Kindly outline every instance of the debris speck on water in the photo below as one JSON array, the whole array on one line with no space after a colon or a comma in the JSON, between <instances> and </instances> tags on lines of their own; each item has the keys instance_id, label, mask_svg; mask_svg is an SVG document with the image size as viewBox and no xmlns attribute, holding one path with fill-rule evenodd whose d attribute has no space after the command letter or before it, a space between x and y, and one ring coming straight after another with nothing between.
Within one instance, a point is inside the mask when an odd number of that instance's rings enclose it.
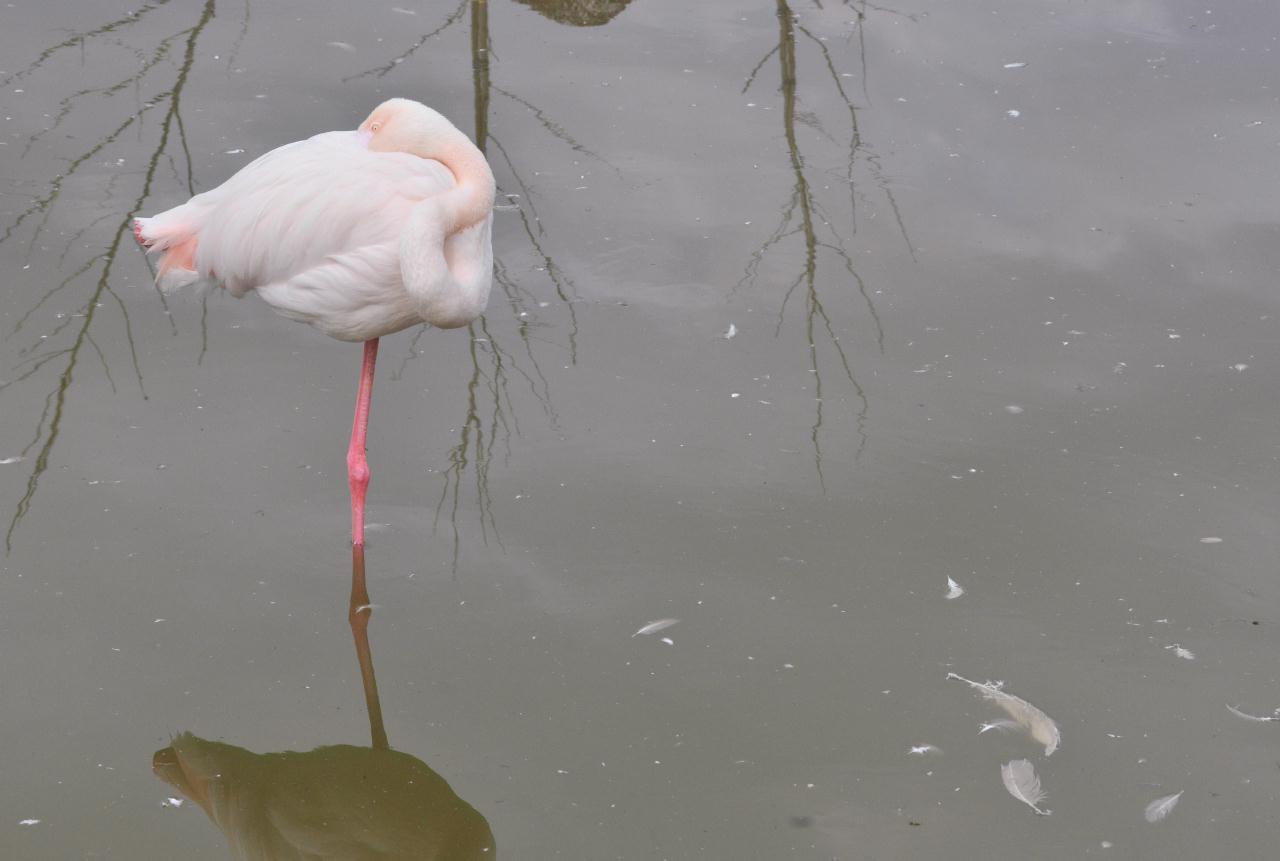
<instances>
[{"instance_id":1,"label":"debris speck on water","mask_svg":"<svg viewBox=\"0 0 1280 861\"><path fill-rule=\"evenodd\" d=\"M351 45L350 43L338 41L327 42L328 46L337 48L349 52L355 52L356 50L355 46Z\"/></svg>"},{"instance_id":2,"label":"debris speck on water","mask_svg":"<svg viewBox=\"0 0 1280 861\"><path fill-rule=\"evenodd\" d=\"M946 599L951 600L958 598L965 594L965 589L958 584L953 578L949 577L947 579L948 590L946 594Z\"/></svg>"},{"instance_id":3,"label":"debris speck on water","mask_svg":"<svg viewBox=\"0 0 1280 861\"><path fill-rule=\"evenodd\" d=\"M1016 69L1026 67L1027 63L1023 61L1016 61L1003 64L1003 69Z\"/></svg>"},{"instance_id":4,"label":"debris speck on water","mask_svg":"<svg viewBox=\"0 0 1280 861\"><path fill-rule=\"evenodd\" d=\"M673 618L667 618L649 622L637 630L632 636L633 637L652 634L666 629L678 623L680 620Z\"/></svg>"},{"instance_id":5,"label":"debris speck on water","mask_svg":"<svg viewBox=\"0 0 1280 861\"><path fill-rule=\"evenodd\" d=\"M940 748L932 744L927 743L925 744L912 746L908 752L912 755L924 755L932 753L939 753L941 752Z\"/></svg>"},{"instance_id":6,"label":"debris speck on water","mask_svg":"<svg viewBox=\"0 0 1280 861\"><path fill-rule=\"evenodd\" d=\"M1011 719L997 719L996 721L984 722L979 725L979 735L994 730L1001 732L1006 732L1011 730L1020 728L1018 722Z\"/></svg>"},{"instance_id":7,"label":"debris speck on water","mask_svg":"<svg viewBox=\"0 0 1280 861\"><path fill-rule=\"evenodd\" d=\"M1190 650L1183 647L1179 644L1173 644L1167 645L1163 648L1167 650L1172 650L1176 656L1185 660L1195 660L1195 654Z\"/></svg>"},{"instance_id":8,"label":"debris speck on water","mask_svg":"<svg viewBox=\"0 0 1280 861\"><path fill-rule=\"evenodd\" d=\"M1025 410L1022 406L1011 404L1004 407L1007 413L1014 415L1024 414Z\"/></svg>"},{"instance_id":9,"label":"debris speck on water","mask_svg":"<svg viewBox=\"0 0 1280 861\"><path fill-rule=\"evenodd\" d=\"M180 808L184 803L184 799L173 797L167 797L161 804L162 807L169 807Z\"/></svg>"},{"instance_id":10,"label":"debris speck on water","mask_svg":"<svg viewBox=\"0 0 1280 861\"><path fill-rule=\"evenodd\" d=\"M1016 109L1010 109L1005 112L1007 117L1014 118L1020 117L1020 111Z\"/></svg>"},{"instance_id":11,"label":"debris speck on water","mask_svg":"<svg viewBox=\"0 0 1280 861\"><path fill-rule=\"evenodd\" d=\"M0 465L6 465L15 463L23 461L25 458L22 456L15 456L11 457L0 459Z\"/></svg>"},{"instance_id":12,"label":"debris speck on water","mask_svg":"<svg viewBox=\"0 0 1280 861\"><path fill-rule=\"evenodd\" d=\"M664 637L659 641L668 645L674 645L674 641L668 637Z\"/></svg>"},{"instance_id":13,"label":"debris speck on water","mask_svg":"<svg viewBox=\"0 0 1280 861\"><path fill-rule=\"evenodd\" d=\"M730 323L727 330L723 336L726 339L731 339L735 337L737 333L736 324Z\"/></svg>"},{"instance_id":14,"label":"debris speck on water","mask_svg":"<svg viewBox=\"0 0 1280 861\"><path fill-rule=\"evenodd\" d=\"M245 149L241 148L229 149L231 150L224 151L224 154L232 155L233 154L241 154L245 152Z\"/></svg>"},{"instance_id":15,"label":"debris speck on water","mask_svg":"<svg viewBox=\"0 0 1280 861\"><path fill-rule=\"evenodd\" d=\"M17 823L21 826L33 826L41 823L42 820L34 818L30 818L21 820Z\"/></svg>"},{"instance_id":16,"label":"debris speck on water","mask_svg":"<svg viewBox=\"0 0 1280 861\"><path fill-rule=\"evenodd\" d=\"M1203 537L1199 539L1200 543L1205 544L1217 544L1222 543L1223 539L1219 537L1213 536Z\"/></svg>"},{"instance_id":17,"label":"debris speck on water","mask_svg":"<svg viewBox=\"0 0 1280 861\"><path fill-rule=\"evenodd\" d=\"M1232 369L1238 372L1242 372L1248 369L1250 365L1243 363L1239 363L1232 365Z\"/></svg>"}]
</instances>

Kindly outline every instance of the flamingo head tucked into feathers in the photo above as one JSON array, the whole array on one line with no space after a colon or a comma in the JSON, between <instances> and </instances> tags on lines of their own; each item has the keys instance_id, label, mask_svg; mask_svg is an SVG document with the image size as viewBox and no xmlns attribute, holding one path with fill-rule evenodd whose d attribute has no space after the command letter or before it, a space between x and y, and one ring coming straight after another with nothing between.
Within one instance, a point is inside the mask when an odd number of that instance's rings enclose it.
<instances>
[{"instance_id":1,"label":"flamingo head tucked into feathers","mask_svg":"<svg viewBox=\"0 0 1280 861\"><path fill-rule=\"evenodd\" d=\"M459 195L450 202L449 233L480 222L491 214L495 187L493 174L483 154L470 139L444 116L426 105L409 99L393 98L382 103L358 126L358 133L369 150L379 152L399 152L439 161L452 172L459 186Z\"/></svg>"},{"instance_id":2,"label":"flamingo head tucked into feathers","mask_svg":"<svg viewBox=\"0 0 1280 861\"><path fill-rule=\"evenodd\" d=\"M404 152L428 158L434 158L442 145L448 146L461 133L446 117L428 106L409 99L393 98L382 103L357 127L370 150L384 152Z\"/></svg>"}]
</instances>

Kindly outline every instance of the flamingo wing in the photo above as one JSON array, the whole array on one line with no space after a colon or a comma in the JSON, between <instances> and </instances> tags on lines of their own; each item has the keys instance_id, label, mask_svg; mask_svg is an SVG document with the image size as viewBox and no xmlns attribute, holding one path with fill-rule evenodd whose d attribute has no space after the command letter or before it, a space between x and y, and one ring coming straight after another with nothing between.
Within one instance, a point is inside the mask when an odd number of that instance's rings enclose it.
<instances>
[{"instance_id":1,"label":"flamingo wing","mask_svg":"<svg viewBox=\"0 0 1280 861\"><path fill-rule=\"evenodd\" d=\"M369 151L357 132L329 132L275 149L247 165L220 186L151 219L139 219L138 237L154 250L165 253L160 265L161 283L167 290L199 279L223 286L239 297L255 287L276 310L348 340L360 340L363 332L334 330L335 317L362 308L371 325L379 325L372 318L391 315L401 328L415 321L399 319L409 312L399 274L397 244L412 206L455 185L454 176L439 162L407 154Z\"/></svg>"}]
</instances>

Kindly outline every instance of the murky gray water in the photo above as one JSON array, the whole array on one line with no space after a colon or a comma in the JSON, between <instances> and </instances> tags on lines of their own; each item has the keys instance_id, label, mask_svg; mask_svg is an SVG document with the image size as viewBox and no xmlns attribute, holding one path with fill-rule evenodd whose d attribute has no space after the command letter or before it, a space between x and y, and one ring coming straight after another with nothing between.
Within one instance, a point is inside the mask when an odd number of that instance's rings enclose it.
<instances>
[{"instance_id":1,"label":"murky gray water","mask_svg":"<svg viewBox=\"0 0 1280 861\"><path fill-rule=\"evenodd\" d=\"M7 532L0 584L0 857L228 859L228 838L163 775L200 738L241 748L209 786L302 832L360 810L485 839L484 818L503 859L1260 858L1273 854L1280 783L1276 723L1244 720L1279 707L1280 583L1277 579L1280 141L1276 70L1280 11L1267 2L811 2L205 3L13 3L0 10L0 524ZM487 315L468 331L410 331L384 341L370 432L369 635L391 753L369 749L370 725L347 614L351 572L344 458L360 350L274 316L256 299L157 295L126 222L216 185L262 150L324 130L352 127L387 95L418 97L480 136L511 203L494 221L498 280ZM1004 712L946 674L999 680L1058 722L1062 747L1051 755L1020 731L977 733ZM1041 818L1005 791L1000 766L1023 757L1034 765L1054 815ZM1146 822L1147 803L1182 791L1166 819ZM661 618L679 624L632 637Z\"/></svg>"}]
</instances>

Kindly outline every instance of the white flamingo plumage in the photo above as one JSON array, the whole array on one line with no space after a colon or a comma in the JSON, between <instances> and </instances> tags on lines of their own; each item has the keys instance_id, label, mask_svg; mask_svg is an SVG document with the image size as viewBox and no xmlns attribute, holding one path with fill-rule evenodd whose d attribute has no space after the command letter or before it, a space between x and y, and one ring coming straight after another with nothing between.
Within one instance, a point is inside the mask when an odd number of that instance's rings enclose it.
<instances>
[{"instance_id":1,"label":"white flamingo plumage","mask_svg":"<svg viewBox=\"0 0 1280 861\"><path fill-rule=\"evenodd\" d=\"M281 315L310 324L336 339L366 342L348 462L352 499L352 541L362 546L364 505L369 473L364 447L378 338L424 322L443 328L461 327L478 317L486 305L492 278L493 175L482 152L441 114L410 99L391 99L375 109L357 130L329 132L272 150L241 169L223 184L155 217L135 219L134 230L139 242L158 258L157 282L165 291L200 282L222 286L238 297L252 290Z\"/></svg>"}]
</instances>

